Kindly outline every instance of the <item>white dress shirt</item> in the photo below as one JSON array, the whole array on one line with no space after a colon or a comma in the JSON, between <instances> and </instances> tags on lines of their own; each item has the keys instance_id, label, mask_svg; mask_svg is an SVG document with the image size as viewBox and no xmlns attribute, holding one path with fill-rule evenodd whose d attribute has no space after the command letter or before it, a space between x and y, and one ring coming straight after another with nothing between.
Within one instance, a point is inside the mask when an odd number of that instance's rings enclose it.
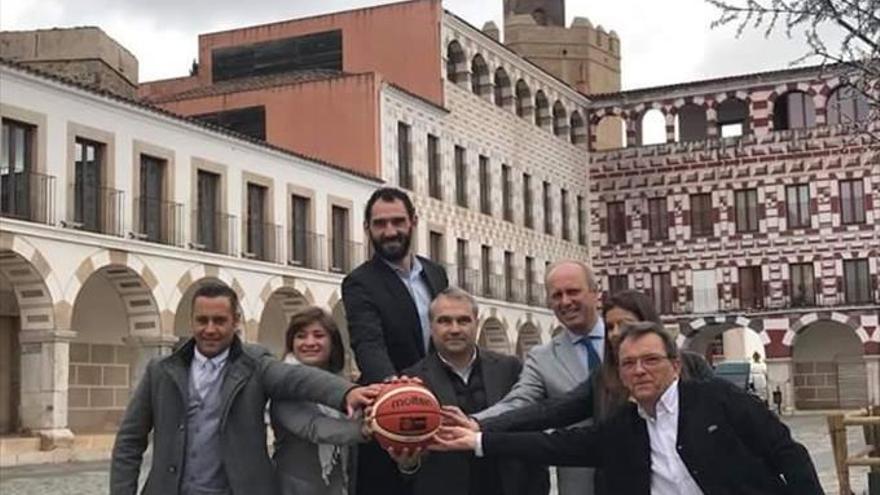
<instances>
[{"instance_id":1,"label":"white dress shirt","mask_svg":"<svg viewBox=\"0 0 880 495\"><path fill-rule=\"evenodd\" d=\"M220 377L224 368L229 355L229 347L220 353L212 358L206 357L195 347L193 361L191 367L191 378L200 397L204 398L208 389L214 385Z\"/></svg>"},{"instance_id":2,"label":"white dress shirt","mask_svg":"<svg viewBox=\"0 0 880 495\"><path fill-rule=\"evenodd\" d=\"M650 441L651 457L651 495L704 495L691 475L687 467L679 455L677 438L679 418L679 403L678 380L667 388L655 406L655 417L651 417L646 411L638 406L638 413L645 420Z\"/></svg>"},{"instance_id":3,"label":"white dress shirt","mask_svg":"<svg viewBox=\"0 0 880 495\"><path fill-rule=\"evenodd\" d=\"M604 342L606 330L604 322L601 317L597 317L596 322L590 332L586 335L577 334L566 328L565 330L571 344L586 369L588 361L588 351L581 345L576 345L581 339L586 339L596 352L600 359L604 361Z\"/></svg>"},{"instance_id":4,"label":"white dress shirt","mask_svg":"<svg viewBox=\"0 0 880 495\"><path fill-rule=\"evenodd\" d=\"M426 281L422 276L424 268L417 256L411 255L412 262L410 271L406 272L398 266L383 259L387 265L392 268L409 292L416 307L421 325L421 330L425 352L430 349L431 336L430 319L429 315L430 305L433 299L430 289Z\"/></svg>"}]
</instances>

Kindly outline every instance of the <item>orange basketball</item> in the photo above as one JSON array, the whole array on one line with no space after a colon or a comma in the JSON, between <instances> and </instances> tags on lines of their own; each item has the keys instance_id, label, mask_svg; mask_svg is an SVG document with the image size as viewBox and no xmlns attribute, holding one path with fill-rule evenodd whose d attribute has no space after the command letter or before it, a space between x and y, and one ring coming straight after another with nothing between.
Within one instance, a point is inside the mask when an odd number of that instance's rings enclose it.
<instances>
[{"instance_id":1,"label":"orange basketball","mask_svg":"<svg viewBox=\"0 0 880 495\"><path fill-rule=\"evenodd\" d=\"M380 394L375 401L370 419L374 437L385 450L391 447L398 449L406 447L412 449L426 446L441 425L441 414L438 400L426 387L413 383L389 384Z\"/></svg>"}]
</instances>

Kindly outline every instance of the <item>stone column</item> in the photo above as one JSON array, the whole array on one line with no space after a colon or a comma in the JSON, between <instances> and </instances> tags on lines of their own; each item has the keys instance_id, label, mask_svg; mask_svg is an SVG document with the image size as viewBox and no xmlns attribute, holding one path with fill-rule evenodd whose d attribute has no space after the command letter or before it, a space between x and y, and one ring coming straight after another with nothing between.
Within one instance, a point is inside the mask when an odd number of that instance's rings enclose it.
<instances>
[{"instance_id":1,"label":"stone column","mask_svg":"<svg viewBox=\"0 0 880 495\"><path fill-rule=\"evenodd\" d=\"M868 399L868 403L871 405L880 405L880 355L865 355L864 358L867 377Z\"/></svg>"},{"instance_id":2,"label":"stone column","mask_svg":"<svg viewBox=\"0 0 880 495\"><path fill-rule=\"evenodd\" d=\"M792 357L780 357L778 358L767 358L766 360L768 375L768 393L771 398L771 406L776 406L772 404L772 394L778 385L782 393L783 397L782 406L782 411L788 413L794 411L794 404L793 367Z\"/></svg>"},{"instance_id":3,"label":"stone column","mask_svg":"<svg viewBox=\"0 0 880 495\"><path fill-rule=\"evenodd\" d=\"M72 446L73 434L68 427L69 344L76 335L76 332L57 330L22 330L19 335L21 352L20 364L21 368L21 392L20 415L23 428L39 436L42 450L51 450L57 448L68 448Z\"/></svg>"},{"instance_id":4,"label":"stone column","mask_svg":"<svg viewBox=\"0 0 880 495\"><path fill-rule=\"evenodd\" d=\"M170 336L163 335L159 336L129 336L124 338L124 342L132 349L132 357L129 374L130 378L131 390L134 391L145 371L147 364L154 358L169 355L172 351L174 345L179 339L175 336Z\"/></svg>"}]
</instances>

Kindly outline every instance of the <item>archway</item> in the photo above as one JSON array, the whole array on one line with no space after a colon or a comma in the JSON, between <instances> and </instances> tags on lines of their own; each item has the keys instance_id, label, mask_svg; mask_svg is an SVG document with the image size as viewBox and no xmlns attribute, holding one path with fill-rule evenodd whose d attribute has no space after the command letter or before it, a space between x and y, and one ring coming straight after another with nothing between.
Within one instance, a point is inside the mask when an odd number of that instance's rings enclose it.
<instances>
[{"instance_id":1,"label":"archway","mask_svg":"<svg viewBox=\"0 0 880 495\"><path fill-rule=\"evenodd\" d=\"M666 142L666 124L665 117L661 110L654 108L646 111L642 117L639 130L640 144L645 145L662 144Z\"/></svg>"},{"instance_id":2,"label":"archway","mask_svg":"<svg viewBox=\"0 0 880 495\"><path fill-rule=\"evenodd\" d=\"M527 83L521 78L517 83L515 89L515 103L517 116L524 118L531 116L533 109L531 91Z\"/></svg>"},{"instance_id":3,"label":"archway","mask_svg":"<svg viewBox=\"0 0 880 495\"><path fill-rule=\"evenodd\" d=\"M764 345L759 334L752 329L742 325L734 321L710 322L686 338L684 348L703 355L710 364L716 365L725 361L750 361L755 353L759 354L763 362L765 355Z\"/></svg>"},{"instance_id":4,"label":"archway","mask_svg":"<svg viewBox=\"0 0 880 495\"><path fill-rule=\"evenodd\" d=\"M559 101L555 101L553 108L553 131L555 136L566 136L569 132L569 124L567 112L564 105Z\"/></svg>"},{"instance_id":5,"label":"archway","mask_svg":"<svg viewBox=\"0 0 880 495\"><path fill-rule=\"evenodd\" d=\"M473 58L471 64L471 76L472 90L476 95L485 97L492 94L492 83L490 79L490 73L488 65L480 54L476 54Z\"/></svg>"},{"instance_id":6,"label":"archway","mask_svg":"<svg viewBox=\"0 0 880 495\"><path fill-rule=\"evenodd\" d=\"M552 118L550 112L549 101L542 90L538 90L535 94L535 102L534 106L535 124L542 128L549 129Z\"/></svg>"},{"instance_id":7,"label":"archway","mask_svg":"<svg viewBox=\"0 0 880 495\"><path fill-rule=\"evenodd\" d=\"M490 317L483 322L478 341L478 345L485 349L507 355L511 354L511 346L503 324L501 321L494 317Z\"/></svg>"},{"instance_id":8,"label":"archway","mask_svg":"<svg viewBox=\"0 0 880 495\"><path fill-rule=\"evenodd\" d=\"M446 63L447 79L451 82L457 84L462 84L467 81L468 73L466 55L461 45L458 41L452 40L447 47L447 59Z\"/></svg>"},{"instance_id":9,"label":"archway","mask_svg":"<svg viewBox=\"0 0 880 495\"><path fill-rule=\"evenodd\" d=\"M526 322L519 328L516 346L516 355L523 361L530 349L542 343L540 332L534 324L530 322Z\"/></svg>"},{"instance_id":10,"label":"archway","mask_svg":"<svg viewBox=\"0 0 880 495\"><path fill-rule=\"evenodd\" d=\"M498 67L495 72L494 81L494 101L496 105L502 108L508 108L513 100L512 84L509 76L503 67Z\"/></svg>"},{"instance_id":11,"label":"archway","mask_svg":"<svg viewBox=\"0 0 880 495\"><path fill-rule=\"evenodd\" d=\"M288 325L292 316L309 305L307 298L296 290L290 287L282 287L272 293L265 305L260 318L257 337L257 341L271 351L276 357L283 358L286 346L285 338Z\"/></svg>"},{"instance_id":12,"label":"archway","mask_svg":"<svg viewBox=\"0 0 880 495\"><path fill-rule=\"evenodd\" d=\"M579 145L585 143L587 138L587 133L585 123L583 118L579 112L576 110L572 112L570 119L570 142L575 145Z\"/></svg>"},{"instance_id":13,"label":"archway","mask_svg":"<svg viewBox=\"0 0 880 495\"><path fill-rule=\"evenodd\" d=\"M793 343L793 383L795 394L795 406L799 409L857 408L865 406L868 401L867 378L865 366L863 344L851 326L834 320L825 319L814 322L802 328L797 334Z\"/></svg>"},{"instance_id":14,"label":"archway","mask_svg":"<svg viewBox=\"0 0 880 495\"><path fill-rule=\"evenodd\" d=\"M627 142L626 135L626 125L624 119L617 115L606 115L600 119L595 129L595 134L594 151L600 151L626 147Z\"/></svg>"}]
</instances>

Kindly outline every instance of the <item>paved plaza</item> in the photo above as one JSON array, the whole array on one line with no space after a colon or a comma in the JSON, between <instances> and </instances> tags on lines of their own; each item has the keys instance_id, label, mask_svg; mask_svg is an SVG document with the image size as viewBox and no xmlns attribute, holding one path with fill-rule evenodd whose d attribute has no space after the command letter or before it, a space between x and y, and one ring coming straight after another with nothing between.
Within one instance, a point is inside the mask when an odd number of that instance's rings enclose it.
<instances>
[{"instance_id":1,"label":"paved plaza","mask_svg":"<svg viewBox=\"0 0 880 495\"><path fill-rule=\"evenodd\" d=\"M21 467L0 470L0 495L104 495L108 493L108 463L90 463ZM838 493L825 417L820 415L800 415L784 419L791 428L796 438L806 445L817 466L823 486L829 495ZM866 470L855 470L852 476L853 488L856 494L866 493ZM850 451L860 448L864 445L858 430L850 429Z\"/></svg>"}]
</instances>

